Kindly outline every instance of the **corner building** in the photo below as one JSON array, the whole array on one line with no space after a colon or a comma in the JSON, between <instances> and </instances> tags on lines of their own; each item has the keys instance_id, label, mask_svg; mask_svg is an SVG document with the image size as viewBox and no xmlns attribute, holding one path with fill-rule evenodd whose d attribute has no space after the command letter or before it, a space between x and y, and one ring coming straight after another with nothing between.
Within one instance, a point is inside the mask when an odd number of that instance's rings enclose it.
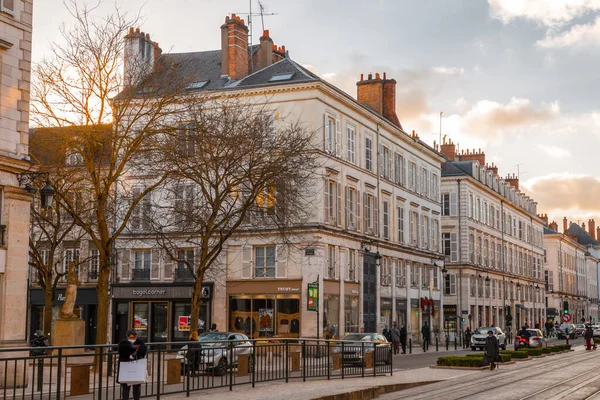
<instances>
[{"instance_id":1,"label":"corner building","mask_svg":"<svg viewBox=\"0 0 600 400\"><path fill-rule=\"evenodd\" d=\"M441 196L442 202L442 242L448 273L445 277L444 294L446 325L449 332L464 332L467 326L472 330L481 327L495 326L505 330L509 334L525 324L533 327L545 323L545 291L543 271L543 220L536 214L537 203L519 189L518 176L499 177L496 165L486 165L485 153L480 150L456 153L456 144L450 141L441 144L441 151L448 159L442 166Z\"/></svg>"},{"instance_id":2,"label":"corner building","mask_svg":"<svg viewBox=\"0 0 600 400\"><path fill-rule=\"evenodd\" d=\"M396 115L395 94L396 81L380 74L364 76L358 81L356 99L296 63L283 46L275 46L266 30L257 45L248 46L248 29L240 18L234 15L221 27L222 47L212 51L160 55L146 61L151 64L163 61L193 64L194 76L190 84L192 94L213 93L230 94L260 101L269 98L269 106L276 109L275 114L297 119L311 131L318 132L316 140L322 162L314 172L318 190L308 221L299 226L291 226L292 245L285 244L278 236L243 229L227 243L220 262L224 274L210 277L211 299L202 317L216 323L219 329L245 333L252 337L341 337L350 332L379 332L396 321L407 324L410 333L417 339L424 321L437 328L442 324L441 208L439 197L442 156L420 140L416 134L406 134ZM166 261L161 250L153 247L133 230L119 245L119 283L115 286L115 298L137 286L174 288L185 273L175 263ZM185 310L172 307L165 312L150 305L148 314L143 318L151 324L160 324L168 340L177 338L176 320ZM115 301L115 316L133 327L139 316L137 305L142 299L131 297ZM319 312L307 311L307 284L317 282L320 289ZM134 40L137 36L133 31L129 37L129 58L139 47ZM199 249L186 249L188 257L194 257Z\"/></svg>"}]
</instances>

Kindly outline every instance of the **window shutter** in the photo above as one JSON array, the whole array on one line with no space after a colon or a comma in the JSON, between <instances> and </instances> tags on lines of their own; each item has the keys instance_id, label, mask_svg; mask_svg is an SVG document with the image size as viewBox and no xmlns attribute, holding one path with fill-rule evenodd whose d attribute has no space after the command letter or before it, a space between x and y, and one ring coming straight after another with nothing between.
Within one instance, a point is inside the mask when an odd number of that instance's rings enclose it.
<instances>
[{"instance_id":1,"label":"window shutter","mask_svg":"<svg viewBox=\"0 0 600 400\"><path fill-rule=\"evenodd\" d=\"M374 195L373 200L374 198L373 209L374 230L374 236L379 236L379 216L378 201L378 197Z\"/></svg>"},{"instance_id":2,"label":"window shutter","mask_svg":"<svg viewBox=\"0 0 600 400\"><path fill-rule=\"evenodd\" d=\"M123 249L118 252L120 252L121 264L121 278L128 280L130 280L130 250L128 249Z\"/></svg>"},{"instance_id":3,"label":"window shutter","mask_svg":"<svg viewBox=\"0 0 600 400\"><path fill-rule=\"evenodd\" d=\"M159 249L152 249L151 254L151 279L158 279L159 277L159 271L160 253Z\"/></svg>"},{"instance_id":4,"label":"window shutter","mask_svg":"<svg viewBox=\"0 0 600 400\"><path fill-rule=\"evenodd\" d=\"M288 250L286 245L276 245L276 278L285 278L287 273L287 256Z\"/></svg>"},{"instance_id":5,"label":"window shutter","mask_svg":"<svg viewBox=\"0 0 600 400\"><path fill-rule=\"evenodd\" d=\"M457 233L452 233L450 234L450 238L451 246L450 244L451 250L451 261L454 262L458 261L458 248Z\"/></svg>"},{"instance_id":6,"label":"window shutter","mask_svg":"<svg viewBox=\"0 0 600 400\"><path fill-rule=\"evenodd\" d=\"M378 166L379 166L378 170L378 174L382 177L383 177L384 168L383 161L382 152L383 154L383 147L382 145L378 143L377 160Z\"/></svg>"},{"instance_id":7,"label":"window shutter","mask_svg":"<svg viewBox=\"0 0 600 400\"><path fill-rule=\"evenodd\" d=\"M337 158L342 156L342 148L343 150L342 141L341 128L341 124L339 119L336 119L335 124L336 122L336 135L335 137L336 139L335 148Z\"/></svg>"},{"instance_id":8,"label":"window shutter","mask_svg":"<svg viewBox=\"0 0 600 400\"><path fill-rule=\"evenodd\" d=\"M367 194L365 191L363 194L363 231L364 233L368 233L367 213Z\"/></svg>"},{"instance_id":9,"label":"window shutter","mask_svg":"<svg viewBox=\"0 0 600 400\"><path fill-rule=\"evenodd\" d=\"M341 281L342 280L347 279L348 276L347 269L348 271L347 258L346 256L347 254L346 250L341 250L340 248L339 253L339 266L340 266L338 275Z\"/></svg>"},{"instance_id":10,"label":"window shutter","mask_svg":"<svg viewBox=\"0 0 600 400\"><path fill-rule=\"evenodd\" d=\"M329 180L325 180L325 200L324 204L325 208L324 217L324 221L327 225L329 222Z\"/></svg>"},{"instance_id":11,"label":"window shutter","mask_svg":"<svg viewBox=\"0 0 600 400\"><path fill-rule=\"evenodd\" d=\"M450 277L450 295L456 295L456 275L449 275Z\"/></svg>"},{"instance_id":12,"label":"window shutter","mask_svg":"<svg viewBox=\"0 0 600 400\"><path fill-rule=\"evenodd\" d=\"M349 208L349 189L347 185L345 188L345 205L344 210L345 220L344 225L347 230L349 227L349 212L351 211Z\"/></svg>"},{"instance_id":13,"label":"window shutter","mask_svg":"<svg viewBox=\"0 0 600 400\"><path fill-rule=\"evenodd\" d=\"M14 9L14 0L2 0L2 7L1 11L9 14L12 16L16 15L15 14Z\"/></svg>"},{"instance_id":14,"label":"window shutter","mask_svg":"<svg viewBox=\"0 0 600 400\"><path fill-rule=\"evenodd\" d=\"M327 118L325 113L323 116L323 149L326 153L328 148L327 145Z\"/></svg>"},{"instance_id":15,"label":"window shutter","mask_svg":"<svg viewBox=\"0 0 600 400\"><path fill-rule=\"evenodd\" d=\"M336 189L337 199L336 209L337 209L336 221L338 226L342 228L342 203L341 188L341 184L337 183Z\"/></svg>"},{"instance_id":16,"label":"window shutter","mask_svg":"<svg viewBox=\"0 0 600 400\"><path fill-rule=\"evenodd\" d=\"M361 222L360 203L360 191L356 189L356 212L355 219L356 225L355 230L360 232L361 226Z\"/></svg>"},{"instance_id":17,"label":"window shutter","mask_svg":"<svg viewBox=\"0 0 600 400\"><path fill-rule=\"evenodd\" d=\"M251 278L252 276L252 266L253 250L252 246L243 246L242 249L242 278Z\"/></svg>"},{"instance_id":18,"label":"window shutter","mask_svg":"<svg viewBox=\"0 0 600 400\"><path fill-rule=\"evenodd\" d=\"M392 154L391 148L388 152L388 179L393 182L394 178L394 171L393 164L394 166Z\"/></svg>"}]
</instances>

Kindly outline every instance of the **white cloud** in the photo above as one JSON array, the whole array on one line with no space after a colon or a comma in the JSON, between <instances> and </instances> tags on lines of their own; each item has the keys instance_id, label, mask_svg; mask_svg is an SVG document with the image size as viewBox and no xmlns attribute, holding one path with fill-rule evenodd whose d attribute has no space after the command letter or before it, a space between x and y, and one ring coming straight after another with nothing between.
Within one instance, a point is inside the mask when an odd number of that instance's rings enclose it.
<instances>
[{"instance_id":1,"label":"white cloud","mask_svg":"<svg viewBox=\"0 0 600 400\"><path fill-rule=\"evenodd\" d=\"M454 67L438 66L440 67L435 67L431 69L437 74L443 75L458 76L462 76L464 73L464 68L460 67Z\"/></svg>"},{"instance_id":2,"label":"white cloud","mask_svg":"<svg viewBox=\"0 0 600 400\"><path fill-rule=\"evenodd\" d=\"M517 18L527 19L546 26L551 27L564 24L587 13L600 10L600 0L488 0L491 16L502 21L506 24Z\"/></svg>"},{"instance_id":3,"label":"white cloud","mask_svg":"<svg viewBox=\"0 0 600 400\"><path fill-rule=\"evenodd\" d=\"M585 47L590 46L596 46L600 44L600 17L597 17L593 23L573 26L569 30L556 34L547 35L544 39L538 41L537 45L543 48Z\"/></svg>"},{"instance_id":4,"label":"white cloud","mask_svg":"<svg viewBox=\"0 0 600 400\"><path fill-rule=\"evenodd\" d=\"M570 158L572 154L568 150L558 146L554 145L541 145L541 144L536 147L548 156L554 159L560 160Z\"/></svg>"}]
</instances>

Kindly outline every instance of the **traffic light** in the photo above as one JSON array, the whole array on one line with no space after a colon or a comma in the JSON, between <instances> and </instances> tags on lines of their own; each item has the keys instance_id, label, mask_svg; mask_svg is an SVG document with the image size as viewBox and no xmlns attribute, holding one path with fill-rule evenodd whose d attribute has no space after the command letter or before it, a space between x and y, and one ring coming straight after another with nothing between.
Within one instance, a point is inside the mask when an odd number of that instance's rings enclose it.
<instances>
[{"instance_id":1,"label":"traffic light","mask_svg":"<svg viewBox=\"0 0 600 400\"><path fill-rule=\"evenodd\" d=\"M466 320L463 316L461 319L462 322L465 322Z\"/></svg>"},{"instance_id":2,"label":"traffic light","mask_svg":"<svg viewBox=\"0 0 600 400\"><path fill-rule=\"evenodd\" d=\"M569 314L569 306L568 301L564 301L563 304L563 313L565 314Z\"/></svg>"}]
</instances>

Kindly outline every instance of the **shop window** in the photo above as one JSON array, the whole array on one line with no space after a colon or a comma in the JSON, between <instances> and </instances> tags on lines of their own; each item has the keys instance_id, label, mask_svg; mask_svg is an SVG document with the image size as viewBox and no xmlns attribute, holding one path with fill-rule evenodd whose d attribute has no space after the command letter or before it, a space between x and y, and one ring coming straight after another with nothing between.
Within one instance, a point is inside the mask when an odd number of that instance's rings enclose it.
<instances>
[{"instance_id":1,"label":"shop window","mask_svg":"<svg viewBox=\"0 0 600 400\"><path fill-rule=\"evenodd\" d=\"M359 296L345 296L344 300L345 320L345 333L357 333L359 330L358 314L359 304Z\"/></svg>"},{"instance_id":2,"label":"shop window","mask_svg":"<svg viewBox=\"0 0 600 400\"><path fill-rule=\"evenodd\" d=\"M329 295L325 295L324 298L323 325L323 334L324 338L329 339L339 339L339 296Z\"/></svg>"},{"instance_id":3,"label":"shop window","mask_svg":"<svg viewBox=\"0 0 600 400\"><path fill-rule=\"evenodd\" d=\"M255 252L255 277L275 277L275 246L257 246L254 248Z\"/></svg>"},{"instance_id":4,"label":"shop window","mask_svg":"<svg viewBox=\"0 0 600 400\"><path fill-rule=\"evenodd\" d=\"M299 337L300 306L299 299L293 297L285 298L282 296L278 296L277 301L277 316L275 323L276 333L278 337Z\"/></svg>"},{"instance_id":5,"label":"shop window","mask_svg":"<svg viewBox=\"0 0 600 400\"><path fill-rule=\"evenodd\" d=\"M141 339L147 340L148 336L149 309L149 303L134 303L133 309L134 313L133 318L133 328L137 331L138 335Z\"/></svg>"},{"instance_id":6,"label":"shop window","mask_svg":"<svg viewBox=\"0 0 600 400\"><path fill-rule=\"evenodd\" d=\"M279 336L284 337L299 337L300 329L300 301L299 296L289 295L268 296L264 295L248 296L250 295L242 295L238 296L230 296L229 301L229 330L236 332L242 333L252 338Z\"/></svg>"}]
</instances>

